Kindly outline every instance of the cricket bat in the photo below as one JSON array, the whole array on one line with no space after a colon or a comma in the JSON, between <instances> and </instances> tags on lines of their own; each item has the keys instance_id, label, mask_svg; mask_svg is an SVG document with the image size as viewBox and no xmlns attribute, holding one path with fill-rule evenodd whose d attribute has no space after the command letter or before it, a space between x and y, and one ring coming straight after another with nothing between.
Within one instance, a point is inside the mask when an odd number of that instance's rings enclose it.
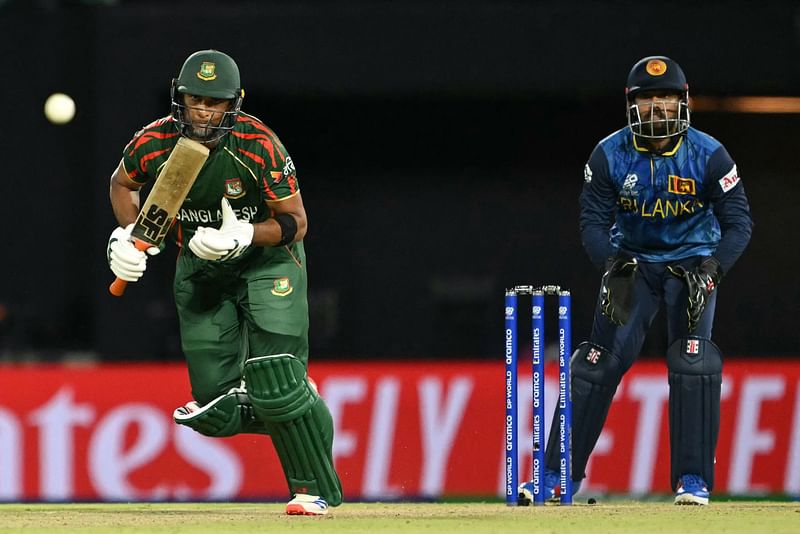
<instances>
[{"instance_id":1,"label":"cricket bat","mask_svg":"<svg viewBox=\"0 0 800 534\"><path fill-rule=\"evenodd\" d=\"M133 245L139 250L144 251L152 246L160 247L173 223L177 213L209 155L209 149L202 144L181 136L172 151L154 184L150 193L140 210L131 233ZM127 285L125 280L118 278L108 287L111 294L118 297L123 295Z\"/></svg>"}]
</instances>

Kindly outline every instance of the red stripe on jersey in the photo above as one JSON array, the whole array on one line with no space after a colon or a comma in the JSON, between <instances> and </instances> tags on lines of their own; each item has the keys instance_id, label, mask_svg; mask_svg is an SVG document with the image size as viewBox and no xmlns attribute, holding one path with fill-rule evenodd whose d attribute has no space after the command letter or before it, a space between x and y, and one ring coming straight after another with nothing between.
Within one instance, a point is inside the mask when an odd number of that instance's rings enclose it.
<instances>
[{"instance_id":1,"label":"red stripe on jersey","mask_svg":"<svg viewBox=\"0 0 800 534\"><path fill-rule=\"evenodd\" d=\"M269 153L271 161L273 167L277 166L275 159L275 153L274 144L272 140L264 134L256 133L252 134L248 134L236 132L232 132L234 136L243 139L254 140L266 148Z\"/></svg>"},{"instance_id":2,"label":"red stripe on jersey","mask_svg":"<svg viewBox=\"0 0 800 534\"><path fill-rule=\"evenodd\" d=\"M276 194L270 189L267 181L266 178L262 178L262 180L264 187L264 193L272 200L277 200L278 198Z\"/></svg>"},{"instance_id":3,"label":"red stripe on jersey","mask_svg":"<svg viewBox=\"0 0 800 534\"><path fill-rule=\"evenodd\" d=\"M167 116L156 120L145 126L142 130L146 130L150 128L154 128L160 126L165 123L172 120L172 116Z\"/></svg>"},{"instance_id":4,"label":"red stripe on jersey","mask_svg":"<svg viewBox=\"0 0 800 534\"><path fill-rule=\"evenodd\" d=\"M139 166L143 172L147 173L147 163L151 160L171 150L170 148L169 148L158 151L154 151L143 156L140 160Z\"/></svg>"},{"instance_id":5,"label":"red stripe on jersey","mask_svg":"<svg viewBox=\"0 0 800 534\"><path fill-rule=\"evenodd\" d=\"M296 192L296 175L292 175L288 177L288 184L290 188L290 190L292 194Z\"/></svg>"},{"instance_id":6,"label":"red stripe on jersey","mask_svg":"<svg viewBox=\"0 0 800 534\"><path fill-rule=\"evenodd\" d=\"M276 135L267 127L261 122L250 117L242 115L239 115L238 120L247 123L271 136Z\"/></svg>"},{"instance_id":7,"label":"red stripe on jersey","mask_svg":"<svg viewBox=\"0 0 800 534\"><path fill-rule=\"evenodd\" d=\"M238 148L238 151L244 155L255 161L260 167L265 168L265 160L260 156L251 152L245 150L241 148Z\"/></svg>"},{"instance_id":8,"label":"red stripe on jersey","mask_svg":"<svg viewBox=\"0 0 800 534\"><path fill-rule=\"evenodd\" d=\"M267 140L273 145L280 144L276 135L273 131L260 121L252 117L239 115L239 120L246 123L263 132L267 136ZM281 162L285 162L284 156L279 150L278 154L280 158ZM273 165L276 166L274 155L271 152Z\"/></svg>"},{"instance_id":9,"label":"red stripe on jersey","mask_svg":"<svg viewBox=\"0 0 800 534\"><path fill-rule=\"evenodd\" d=\"M134 151L144 144L152 140L157 139L169 139L180 135L176 132L172 133L152 132L144 132L140 137L136 139L130 151L130 155L132 156Z\"/></svg>"},{"instance_id":10,"label":"red stripe on jersey","mask_svg":"<svg viewBox=\"0 0 800 534\"><path fill-rule=\"evenodd\" d=\"M135 180L135 177L139 174L138 169L134 168L131 172L126 172L127 177L132 180Z\"/></svg>"}]
</instances>

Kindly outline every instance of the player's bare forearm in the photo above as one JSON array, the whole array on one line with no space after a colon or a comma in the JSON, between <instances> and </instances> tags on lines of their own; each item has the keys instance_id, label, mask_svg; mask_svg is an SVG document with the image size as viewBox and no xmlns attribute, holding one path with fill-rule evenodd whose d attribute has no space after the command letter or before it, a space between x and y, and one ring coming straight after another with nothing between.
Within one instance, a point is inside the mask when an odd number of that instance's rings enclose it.
<instances>
[{"instance_id":1,"label":"player's bare forearm","mask_svg":"<svg viewBox=\"0 0 800 534\"><path fill-rule=\"evenodd\" d=\"M110 200L115 217L122 228L135 221L139 211L139 185L127 178L122 162L120 164L112 175L110 182Z\"/></svg>"},{"instance_id":2,"label":"player's bare forearm","mask_svg":"<svg viewBox=\"0 0 800 534\"><path fill-rule=\"evenodd\" d=\"M278 201L269 201L268 205L273 214L273 217L262 222L254 224L254 231L252 244L258 246L275 246L280 243L284 235L284 230L275 217L284 214L289 215L293 218L296 225L296 231L291 242L296 242L303 239L307 230L307 217L299 191L291 197Z\"/></svg>"}]
</instances>

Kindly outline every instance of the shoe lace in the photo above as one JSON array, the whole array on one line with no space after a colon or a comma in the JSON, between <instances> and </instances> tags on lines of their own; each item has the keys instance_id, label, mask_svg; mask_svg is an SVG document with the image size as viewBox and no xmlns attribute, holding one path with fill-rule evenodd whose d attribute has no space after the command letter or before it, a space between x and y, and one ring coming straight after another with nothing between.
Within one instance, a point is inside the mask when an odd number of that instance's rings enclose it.
<instances>
[{"instance_id":1,"label":"shoe lace","mask_svg":"<svg viewBox=\"0 0 800 534\"><path fill-rule=\"evenodd\" d=\"M681 477L683 487L688 486L705 487L706 485L705 481L698 475L688 474Z\"/></svg>"}]
</instances>

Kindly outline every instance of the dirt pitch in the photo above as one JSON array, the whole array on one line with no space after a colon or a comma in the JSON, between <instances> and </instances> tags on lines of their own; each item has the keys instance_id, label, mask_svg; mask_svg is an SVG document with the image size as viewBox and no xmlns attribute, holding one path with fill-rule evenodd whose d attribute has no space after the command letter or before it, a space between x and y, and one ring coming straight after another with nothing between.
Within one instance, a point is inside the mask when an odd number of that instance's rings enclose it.
<instances>
[{"instance_id":1,"label":"dirt pitch","mask_svg":"<svg viewBox=\"0 0 800 534\"><path fill-rule=\"evenodd\" d=\"M617 502L612 504L507 508L503 503L346 503L323 517L290 517L283 514L284 504L229 504L225 503L141 504L0 504L0 533L15 532L60 534L65 533L206 533L305 532L346 533L371 532L457 532L461 534L506 532L516 528L539 533L644 533L649 532L710 534L715 532L780 534L800 532L800 502L716 502L707 507L678 507L668 503Z\"/></svg>"}]
</instances>

